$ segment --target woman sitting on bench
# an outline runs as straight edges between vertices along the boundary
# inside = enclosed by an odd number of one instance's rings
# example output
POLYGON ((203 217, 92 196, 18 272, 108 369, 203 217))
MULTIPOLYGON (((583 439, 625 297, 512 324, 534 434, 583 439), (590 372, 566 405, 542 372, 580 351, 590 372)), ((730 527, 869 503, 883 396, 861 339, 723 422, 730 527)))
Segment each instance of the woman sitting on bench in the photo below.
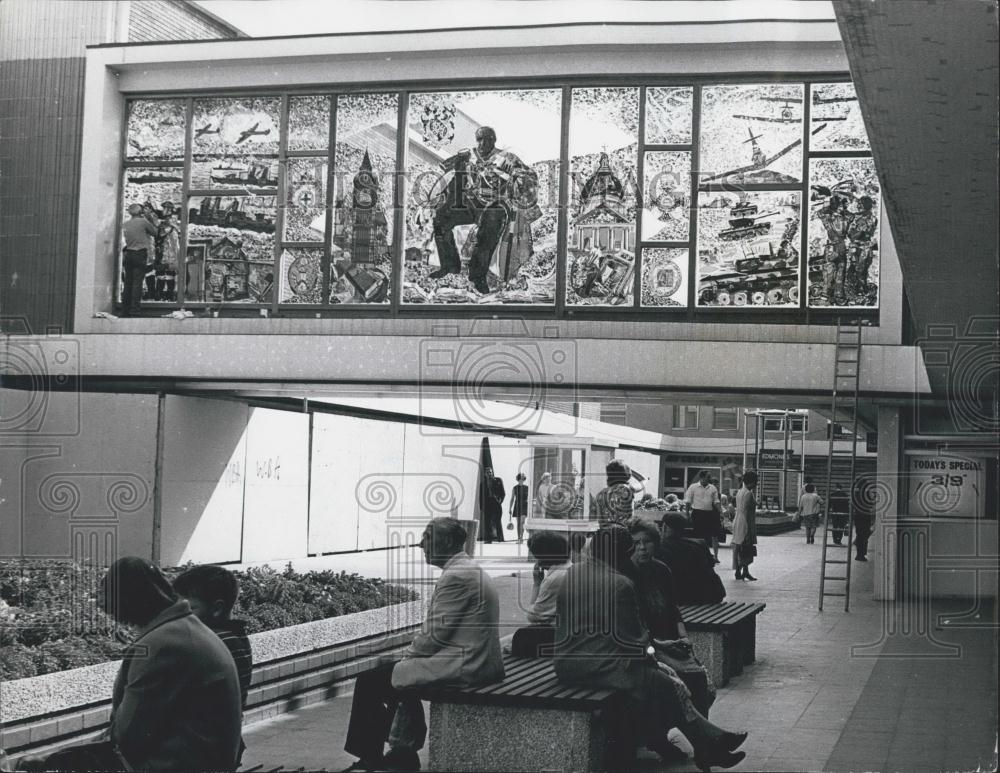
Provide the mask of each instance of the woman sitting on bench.
POLYGON ((713 767, 729 768, 743 761, 746 753, 733 751, 746 740, 746 733, 728 732, 711 723, 692 704, 689 691, 673 670, 657 661, 650 637, 641 618, 639 602, 634 585, 620 570, 630 564, 632 539, 627 528, 619 524, 610 524, 597 531, 591 542, 591 560, 572 565, 557 599, 557 629, 554 667, 559 680, 565 683, 622 690, 639 704, 636 714, 642 739, 656 752, 668 744, 665 733, 672 727, 678 728, 693 746, 695 761, 700 770, 708 771, 713 767))

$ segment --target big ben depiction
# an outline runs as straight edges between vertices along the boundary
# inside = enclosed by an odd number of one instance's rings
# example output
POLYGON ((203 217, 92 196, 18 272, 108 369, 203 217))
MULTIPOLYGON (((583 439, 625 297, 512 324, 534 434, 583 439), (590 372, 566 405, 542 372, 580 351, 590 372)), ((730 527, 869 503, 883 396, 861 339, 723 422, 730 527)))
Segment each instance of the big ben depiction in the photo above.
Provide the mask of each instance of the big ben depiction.
POLYGON ((387 248, 387 222, 384 214, 378 205, 379 183, 373 172, 370 157, 366 150, 359 171, 353 181, 353 224, 351 244, 351 262, 356 265, 370 265, 376 263, 387 248))

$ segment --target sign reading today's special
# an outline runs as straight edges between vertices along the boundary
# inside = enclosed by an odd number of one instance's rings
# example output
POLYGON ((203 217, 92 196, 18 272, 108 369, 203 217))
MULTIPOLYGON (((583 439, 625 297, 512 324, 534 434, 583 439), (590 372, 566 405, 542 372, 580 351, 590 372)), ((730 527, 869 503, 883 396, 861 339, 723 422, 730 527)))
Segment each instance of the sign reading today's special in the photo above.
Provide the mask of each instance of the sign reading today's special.
POLYGON ((908 497, 908 514, 922 516, 976 517, 981 516, 984 469, 983 462, 977 459, 942 456, 909 456, 908 497))

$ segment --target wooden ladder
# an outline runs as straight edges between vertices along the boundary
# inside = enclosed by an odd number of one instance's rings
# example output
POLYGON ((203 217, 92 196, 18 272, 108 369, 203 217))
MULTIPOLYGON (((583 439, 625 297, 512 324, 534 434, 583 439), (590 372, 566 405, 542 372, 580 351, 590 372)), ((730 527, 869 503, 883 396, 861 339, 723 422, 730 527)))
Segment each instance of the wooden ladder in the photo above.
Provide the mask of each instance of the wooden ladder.
POLYGON ((844 323, 838 317, 837 322, 834 377, 829 435, 828 458, 825 494, 826 510, 823 527, 823 539, 818 609, 822 611, 825 597, 844 597, 844 612, 849 611, 851 570, 850 554, 852 541, 854 504, 853 487, 856 471, 856 462, 862 326, 858 318, 844 323), (831 543, 830 495, 833 489, 834 459, 838 457, 850 459, 848 520, 845 535, 847 539, 840 544, 831 543), (840 438, 837 429, 839 424, 850 424, 850 434, 840 438), (847 421, 840 421, 843 416, 847 421))

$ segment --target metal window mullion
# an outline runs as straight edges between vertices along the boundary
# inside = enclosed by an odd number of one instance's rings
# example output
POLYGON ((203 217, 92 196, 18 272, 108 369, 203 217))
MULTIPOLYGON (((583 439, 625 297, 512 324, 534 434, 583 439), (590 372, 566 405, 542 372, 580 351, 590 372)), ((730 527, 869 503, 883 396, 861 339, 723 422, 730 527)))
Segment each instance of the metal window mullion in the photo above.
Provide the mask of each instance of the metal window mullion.
POLYGON ((632 307, 637 310, 641 305, 641 270, 640 257, 645 258, 640 246, 642 239, 643 211, 646 197, 645 182, 645 138, 646 86, 640 86, 639 90, 638 111, 638 138, 637 147, 636 182, 637 200, 634 242, 633 246, 634 254, 633 299, 632 307))
MULTIPOLYGON (((188 216, 189 212, 190 179, 193 160, 193 98, 188 98, 185 105, 186 123, 184 159, 183 165, 181 199, 183 203, 179 215, 179 253, 177 259, 178 268, 176 283, 176 289, 178 296, 178 301, 182 307, 186 301, 188 216)), ((207 247, 205 253, 205 260, 209 259, 207 247)), ((205 267, 204 262, 201 267, 203 274, 205 267)), ((204 288, 204 276, 201 284, 204 288)))
POLYGON ((698 272, 697 260, 698 180, 701 171, 700 142, 702 87, 699 83, 693 87, 692 95, 690 181, 689 189, 690 195, 689 207, 688 282, 687 295, 688 319, 693 321, 696 310, 698 272))
POLYGON ((409 106, 409 92, 399 91, 397 98, 396 154, 395 173, 393 183, 393 201, 394 215, 392 235, 392 274, 390 288, 390 312, 393 317, 398 316, 402 299, 402 294, 404 263, 405 217, 406 193, 404 183, 407 166, 407 122, 409 106))
POLYGON ((287 203, 287 195, 288 187, 287 180, 288 172, 286 151, 288 139, 289 114, 289 100, 288 95, 281 95, 281 103, 279 123, 279 140, 278 159, 279 171, 276 198, 275 236, 272 249, 272 297, 270 314, 277 315, 280 300, 281 272, 281 258, 283 251, 285 210, 287 203))
MULTIPOLYGON (((810 179, 811 111, 812 84, 805 84, 803 94, 803 138, 802 191, 800 205, 800 239, 799 262, 799 309, 805 308, 807 314, 810 307, 809 298, 809 248, 808 233, 811 211, 809 203, 810 179)), ((806 324, 810 323, 807 316, 806 324)))
POLYGON ((557 218, 556 277, 555 315, 558 320, 566 317, 566 293, 568 262, 568 244, 569 190, 573 182, 569 146, 570 123, 572 102, 572 88, 564 85, 562 92, 560 135, 560 151, 558 177, 559 181, 557 218))
POLYGON ((329 106, 329 115, 327 149, 327 169, 326 196, 324 212, 325 232, 323 244, 323 253, 321 265, 321 304, 325 307, 331 306, 330 299, 332 246, 335 226, 335 212, 336 176, 338 171, 336 167, 336 126, 338 102, 338 93, 328 94, 329 106))

